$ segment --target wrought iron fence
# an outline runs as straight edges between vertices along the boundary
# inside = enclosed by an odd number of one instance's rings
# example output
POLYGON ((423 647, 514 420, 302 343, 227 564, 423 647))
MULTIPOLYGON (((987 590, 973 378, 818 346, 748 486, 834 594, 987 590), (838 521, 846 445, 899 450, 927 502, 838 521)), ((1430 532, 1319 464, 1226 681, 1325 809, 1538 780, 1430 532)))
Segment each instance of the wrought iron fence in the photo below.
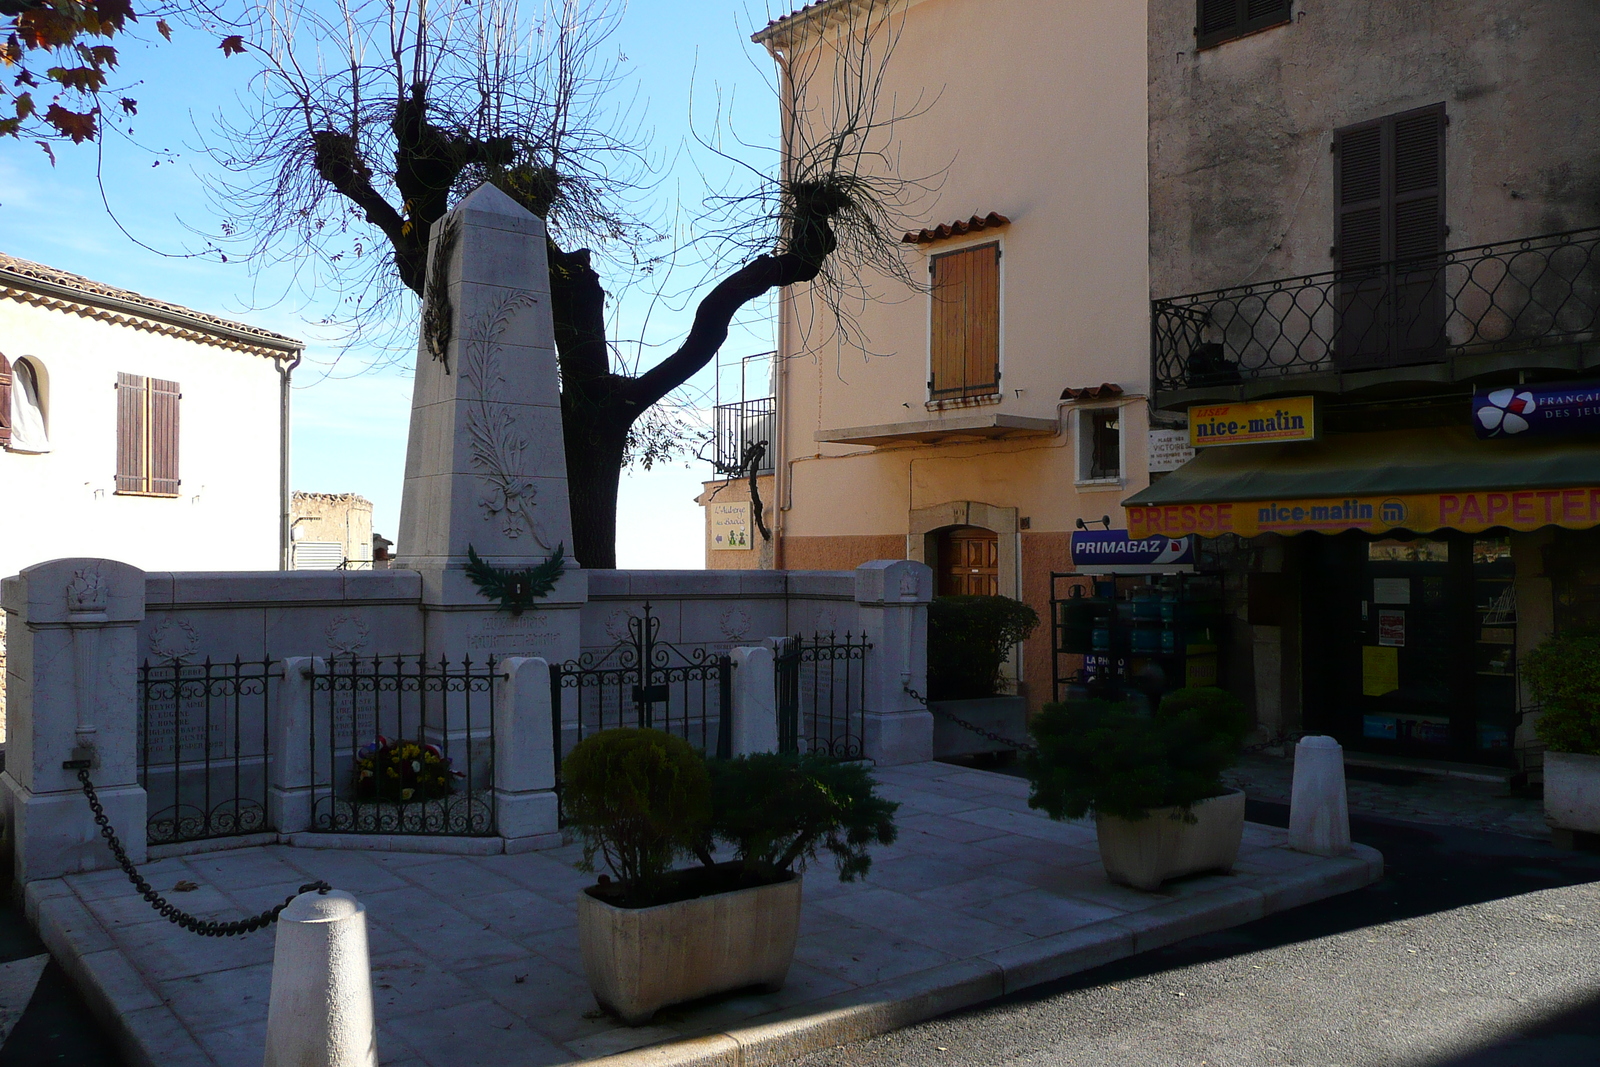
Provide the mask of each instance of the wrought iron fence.
POLYGON ((767 397, 714 407, 714 466, 717 472, 725 476, 736 476, 749 473, 744 467, 750 446, 761 442, 765 447, 756 467, 756 474, 772 474, 774 469, 773 459, 776 436, 776 419, 775 398, 767 397))
POLYGON ((1360 270, 1337 271, 1251 284, 1152 301, 1152 373, 1158 389, 1171 390, 1221 385, 1314 372, 1358 370, 1439 362, 1470 353, 1595 342, 1600 325, 1600 227, 1448 251, 1431 256, 1393 261, 1360 270))
POLYGON ((329 658, 324 668, 306 671, 311 697, 310 755, 312 786, 312 831, 326 833, 491 836, 496 832, 493 786, 496 680, 502 677, 495 656, 480 664, 467 659, 455 666, 443 659, 431 663, 421 656, 351 657, 329 658))
POLYGON ((269 688, 281 681, 281 666, 274 660, 214 662, 208 658, 198 663, 177 659, 141 664, 138 674, 138 781, 148 794, 147 843, 153 845, 240 835, 271 830, 267 799, 271 755, 268 728, 269 688))
POLYGON ((627 617, 627 634, 605 652, 592 652, 551 668, 553 731, 557 764, 583 738, 605 729, 624 727, 655 728, 680 736, 701 750, 724 758, 731 753, 731 658, 727 653, 699 647, 685 649, 659 638, 660 621, 646 602, 640 614, 627 617))
POLYGON ((775 661, 780 752, 824 753, 843 759, 862 759, 865 754, 865 716, 866 658, 871 646, 866 634, 838 636, 818 633, 808 639, 800 635, 782 639, 775 661))

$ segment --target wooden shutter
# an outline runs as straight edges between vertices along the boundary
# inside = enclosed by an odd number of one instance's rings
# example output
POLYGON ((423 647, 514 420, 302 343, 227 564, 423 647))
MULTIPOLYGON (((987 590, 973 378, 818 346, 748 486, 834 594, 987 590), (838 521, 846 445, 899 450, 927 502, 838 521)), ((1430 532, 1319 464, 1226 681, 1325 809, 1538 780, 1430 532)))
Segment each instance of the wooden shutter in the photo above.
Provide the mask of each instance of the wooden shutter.
POLYGON ((146 451, 148 412, 148 397, 147 378, 119 372, 117 383, 117 433, 116 492, 142 493, 147 491, 148 464, 146 451))
POLYGON ((1290 17, 1290 0, 1197 0, 1197 16, 1195 32, 1198 48, 1204 49, 1238 37, 1287 22, 1290 17))
POLYGON ((1438 265, 1429 258, 1444 250, 1444 147, 1445 113, 1441 104, 1342 129, 1335 134, 1335 248, 1339 269, 1344 272, 1337 295, 1339 322, 1335 353, 1344 368, 1432 359, 1442 342, 1443 294, 1438 265))
POLYGON ((9 448, 11 436, 11 405, 12 369, 8 359, 0 352, 0 449, 9 448))
POLYGON ((180 393, 178 383, 157 379, 149 379, 149 465, 150 477, 149 492, 159 495, 178 495, 180 483, 179 474, 179 407, 180 393))
POLYGON ((999 245, 991 244, 934 257, 930 338, 931 398, 942 399, 990 395, 998 391, 999 313, 999 245))

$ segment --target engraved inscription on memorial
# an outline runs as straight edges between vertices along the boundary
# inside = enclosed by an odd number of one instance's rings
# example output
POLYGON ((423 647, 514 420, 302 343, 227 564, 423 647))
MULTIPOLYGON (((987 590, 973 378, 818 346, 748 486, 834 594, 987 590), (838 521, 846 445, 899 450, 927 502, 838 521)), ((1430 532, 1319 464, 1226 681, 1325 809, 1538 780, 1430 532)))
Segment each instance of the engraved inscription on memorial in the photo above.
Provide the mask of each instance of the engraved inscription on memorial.
POLYGON ((493 654, 500 656, 519 653, 538 654, 557 649, 563 635, 560 625, 547 613, 526 613, 518 617, 495 615, 482 620, 480 632, 467 635, 467 649, 473 653, 493 654))
POLYGON ((141 718, 138 741, 141 753, 148 753, 148 763, 184 762, 222 758, 233 753, 233 728, 231 707, 214 705, 208 710, 203 685, 184 686, 184 691, 175 698, 172 685, 153 688, 141 718))

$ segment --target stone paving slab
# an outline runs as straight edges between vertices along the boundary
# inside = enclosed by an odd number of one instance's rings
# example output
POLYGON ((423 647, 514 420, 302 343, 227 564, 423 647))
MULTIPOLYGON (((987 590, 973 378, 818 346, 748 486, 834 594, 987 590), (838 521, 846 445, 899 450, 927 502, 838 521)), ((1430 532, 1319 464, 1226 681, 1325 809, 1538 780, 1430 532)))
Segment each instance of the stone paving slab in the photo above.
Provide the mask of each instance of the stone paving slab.
MULTIPOLYGON (((856 1040, 1126 956, 1361 887, 1381 877, 1382 857, 1367 847, 1330 860, 1288 851, 1283 830, 1249 824, 1235 873, 1195 877, 1148 894, 1109 884, 1098 860, 1092 823, 1055 823, 1026 806, 1027 783, 1010 776, 934 763, 877 771, 884 794, 900 803, 901 840, 877 851, 866 880, 843 885, 826 865, 806 874, 799 946, 787 984, 776 993, 730 995, 660 1012, 648 1027, 627 1028, 597 1010, 583 976, 576 934, 576 896, 593 878, 576 870, 578 845, 519 855, 469 855, 392 851, 342 851, 273 845, 165 858, 143 868, 149 881, 185 910, 209 918, 235 918, 271 906, 318 877, 354 893, 367 907, 382 1064, 402 1067, 537 1067, 605 1057, 614 1064, 776 1064, 823 1046, 856 1040), (192 892, 172 892, 181 880, 198 884, 192 892)), ((162 920, 136 897, 120 871, 101 871, 28 885, 27 912, 137 1067, 258 1067, 262 1053, 273 941, 268 932, 227 940, 200 938, 162 920)))

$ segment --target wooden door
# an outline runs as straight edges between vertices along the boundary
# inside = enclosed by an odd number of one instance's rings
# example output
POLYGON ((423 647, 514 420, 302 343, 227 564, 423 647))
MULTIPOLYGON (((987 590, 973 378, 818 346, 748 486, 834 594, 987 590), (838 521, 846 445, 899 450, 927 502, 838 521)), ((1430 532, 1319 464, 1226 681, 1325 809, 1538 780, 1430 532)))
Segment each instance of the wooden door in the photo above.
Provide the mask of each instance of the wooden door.
POLYGON ((940 532, 938 544, 939 595, 998 595, 998 535, 992 531, 975 527, 957 527, 940 532))

